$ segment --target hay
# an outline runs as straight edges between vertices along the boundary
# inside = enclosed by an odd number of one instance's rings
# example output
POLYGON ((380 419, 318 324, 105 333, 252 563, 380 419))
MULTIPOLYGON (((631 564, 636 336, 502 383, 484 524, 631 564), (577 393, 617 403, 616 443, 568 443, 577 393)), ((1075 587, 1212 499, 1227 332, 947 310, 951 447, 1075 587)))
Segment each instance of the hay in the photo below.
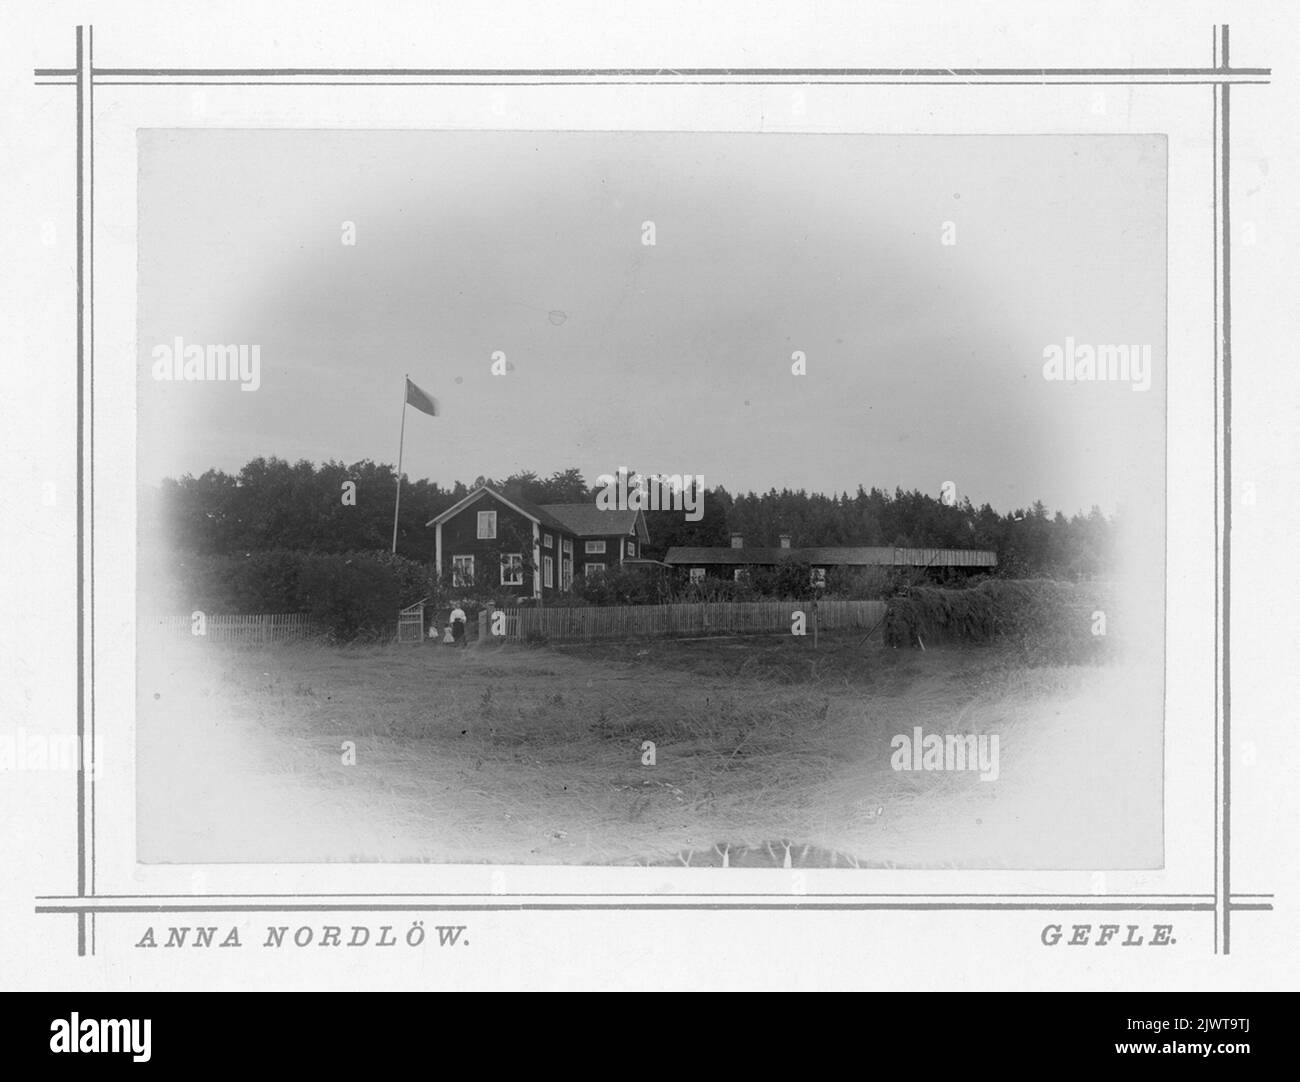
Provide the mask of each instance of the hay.
POLYGON ((1048 580, 988 580, 966 590, 919 586, 889 600, 884 623, 885 642, 890 647, 932 645, 938 643, 1006 644, 1016 648, 1023 660, 1032 664, 1098 664, 1111 657, 1116 614, 1111 599, 1095 587, 1048 580), (1094 613, 1107 612, 1106 635, 1096 635, 1094 613))

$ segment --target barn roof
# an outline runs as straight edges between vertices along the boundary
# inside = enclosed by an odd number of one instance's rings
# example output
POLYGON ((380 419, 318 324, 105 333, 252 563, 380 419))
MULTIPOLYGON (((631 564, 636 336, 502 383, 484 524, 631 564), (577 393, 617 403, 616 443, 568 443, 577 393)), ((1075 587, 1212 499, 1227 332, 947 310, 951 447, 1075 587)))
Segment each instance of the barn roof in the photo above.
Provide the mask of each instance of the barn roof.
POLYGON ((669 547, 663 561, 669 564, 724 564, 731 565, 776 564, 786 559, 799 559, 798 550, 781 548, 685 547, 669 547))
POLYGON ((786 560, 801 562, 816 566, 997 566, 996 552, 982 550, 888 547, 840 547, 785 548, 727 547, 671 547, 664 558, 669 565, 720 565, 729 566, 774 565, 786 560))
POLYGON ((483 485, 471 492, 466 497, 431 520, 425 525, 432 526, 446 521, 470 506, 483 496, 491 496, 520 513, 544 526, 562 532, 574 533, 572 529, 545 509, 517 497, 508 497, 490 486, 483 485))
POLYGON ((550 529, 579 537, 636 536, 648 543, 649 537, 642 511, 629 510, 602 510, 593 503, 578 503, 537 505, 513 495, 509 496, 490 486, 481 485, 460 501, 428 522, 426 526, 433 526, 446 521, 470 506, 485 495, 493 497, 527 517, 550 529))
POLYGON ((563 523, 567 529, 581 537, 591 537, 625 535, 629 536, 640 535, 643 540, 649 540, 642 512, 635 510, 604 510, 591 503, 542 504, 541 510, 548 513, 563 523))

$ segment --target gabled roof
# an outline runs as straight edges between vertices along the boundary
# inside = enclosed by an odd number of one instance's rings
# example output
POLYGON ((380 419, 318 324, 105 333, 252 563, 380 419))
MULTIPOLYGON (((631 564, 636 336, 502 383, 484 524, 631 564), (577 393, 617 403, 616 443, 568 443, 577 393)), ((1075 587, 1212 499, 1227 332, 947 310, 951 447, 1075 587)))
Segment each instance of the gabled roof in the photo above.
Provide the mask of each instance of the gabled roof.
POLYGON ((832 547, 788 548, 671 547, 663 559, 670 565, 722 565, 726 566, 775 565, 786 559, 816 566, 997 566, 996 552, 982 550, 925 548, 836 546, 832 547))
POLYGON ((816 547, 800 549, 800 559, 811 564, 820 565, 852 566, 895 565, 906 561, 900 559, 900 553, 907 551, 889 547, 876 546, 866 547, 816 547))
POLYGON ((509 497, 489 486, 481 485, 453 506, 427 522, 425 526, 435 526, 447 521, 485 496, 494 498, 524 516, 551 529, 572 534, 573 530, 544 509, 519 498, 509 497))
POLYGON ((729 565, 776 564, 786 559, 799 560, 798 550, 781 548, 729 547, 670 547, 664 558, 667 564, 725 564, 729 565))
POLYGON ((566 524, 566 528, 580 537, 623 536, 638 536, 645 541, 649 540, 643 512, 636 510, 603 510, 591 502, 542 505, 541 509, 566 524))

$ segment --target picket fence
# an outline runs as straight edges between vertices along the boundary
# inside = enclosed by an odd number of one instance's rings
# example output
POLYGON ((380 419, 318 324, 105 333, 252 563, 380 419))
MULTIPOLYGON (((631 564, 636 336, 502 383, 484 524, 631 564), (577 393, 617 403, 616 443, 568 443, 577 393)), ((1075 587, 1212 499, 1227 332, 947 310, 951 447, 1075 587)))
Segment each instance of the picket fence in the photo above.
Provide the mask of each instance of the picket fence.
POLYGON ((316 630, 308 615, 303 613, 282 613, 278 614, 206 614, 200 626, 192 616, 174 616, 157 620, 157 629, 166 636, 184 636, 216 643, 228 643, 256 645, 298 641, 311 637, 316 630), (195 632, 202 625, 202 635, 195 632))
MULTIPOLYGON (((719 633, 790 632, 796 610, 805 613, 806 634, 835 629, 869 629, 881 624, 886 604, 879 601, 821 600, 815 604, 787 601, 698 603, 603 607, 598 606, 504 609, 507 640, 545 639, 548 643, 612 640, 637 637, 706 635, 719 633)), ((202 635, 196 634, 194 616, 168 616, 155 621, 155 630, 166 637, 193 638, 215 643, 258 645, 299 641, 312 637, 318 631, 306 613, 272 614, 205 614, 202 635)), ((492 613, 484 611, 482 624, 488 624, 492 613)), ((480 632, 490 637, 486 626, 480 632)))
POLYGON ((544 639, 549 642, 595 641, 639 637, 740 632, 791 632, 794 612, 804 611, 807 634, 813 635, 815 618, 817 630, 873 628, 882 621, 885 611, 884 601, 825 600, 805 603, 787 601, 692 603, 630 606, 533 608, 506 610, 506 637, 512 640, 544 639))

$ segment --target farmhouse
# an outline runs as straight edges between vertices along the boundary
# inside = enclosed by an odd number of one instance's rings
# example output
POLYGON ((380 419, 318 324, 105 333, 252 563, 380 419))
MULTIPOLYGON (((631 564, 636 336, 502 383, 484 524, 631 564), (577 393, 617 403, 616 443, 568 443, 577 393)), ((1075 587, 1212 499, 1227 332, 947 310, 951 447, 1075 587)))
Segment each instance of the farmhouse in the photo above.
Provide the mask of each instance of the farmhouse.
POLYGON ((602 510, 591 503, 535 505, 484 484, 427 524, 435 529, 435 567, 451 586, 488 586, 516 596, 541 599, 570 588, 574 576, 599 573, 628 562, 642 563, 642 548, 649 540, 644 514, 638 510, 602 510))
POLYGON ((863 568, 876 566, 926 568, 958 568, 973 573, 997 566, 996 552, 982 550, 893 547, 818 547, 792 548, 790 535, 781 535, 779 547, 747 547, 740 534, 732 534, 730 547, 670 547, 663 561, 670 566, 688 569, 691 582, 711 578, 742 579, 751 568, 772 568, 789 561, 809 564, 813 584, 823 584, 831 567, 863 568))

